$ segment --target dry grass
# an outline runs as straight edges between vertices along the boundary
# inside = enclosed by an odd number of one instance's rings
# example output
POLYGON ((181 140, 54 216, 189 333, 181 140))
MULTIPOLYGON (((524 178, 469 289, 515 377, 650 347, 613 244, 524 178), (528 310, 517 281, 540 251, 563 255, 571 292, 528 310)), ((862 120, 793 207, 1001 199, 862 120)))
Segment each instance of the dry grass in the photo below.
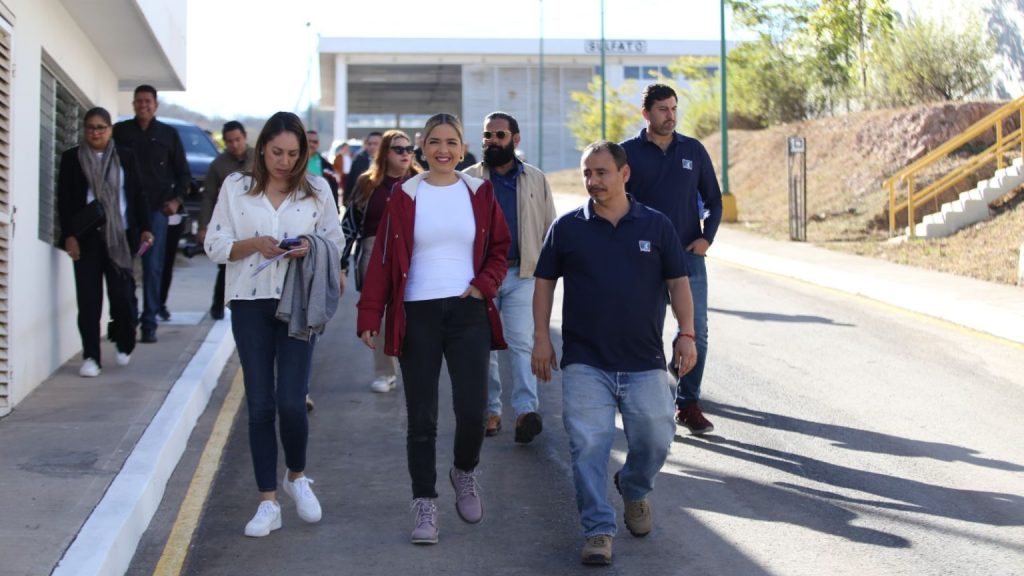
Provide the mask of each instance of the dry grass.
MULTIPOLYGON (((897 243, 888 242, 887 225, 879 230, 878 223, 887 222, 887 195, 882 189, 883 180, 906 165, 920 135, 892 128, 902 122, 904 127, 912 114, 920 114, 920 109, 873 111, 797 123, 756 131, 730 130, 730 186, 737 199, 740 222, 734 226, 782 241, 789 238, 787 138, 797 134, 807 139, 808 212, 811 216, 807 226, 808 241, 828 248, 1010 285, 1016 282, 1019 249, 1024 239, 1024 193, 1007 199, 994 209, 994 218, 967 228, 948 238, 897 243)), ((548 175, 555 191, 585 194, 578 170, 565 170, 548 175)), ((717 134, 703 141, 718 168, 720 164, 720 140, 717 134)))

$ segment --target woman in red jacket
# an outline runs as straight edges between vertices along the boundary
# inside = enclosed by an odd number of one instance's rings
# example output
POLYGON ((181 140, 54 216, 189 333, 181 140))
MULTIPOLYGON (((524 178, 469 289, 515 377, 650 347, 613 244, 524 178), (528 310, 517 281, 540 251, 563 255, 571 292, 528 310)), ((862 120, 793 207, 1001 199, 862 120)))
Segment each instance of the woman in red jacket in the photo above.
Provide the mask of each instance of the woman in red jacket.
POLYGON ((474 178, 454 170, 463 155, 462 125, 456 117, 438 113, 426 122, 423 147, 430 169, 394 187, 377 230, 376 238, 358 306, 357 333, 370 349, 385 315, 385 353, 399 357, 408 414, 407 453, 416 518, 411 540, 418 545, 438 542, 435 449, 438 409, 438 383, 442 359, 446 360, 451 380, 456 425, 453 467, 448 474, 455 491, 457 513, 466 523, 477 523, 483 516, 475 472, 484 438, 489 350, 505 348, 499 315, 492 301, 507 270, 506 254, 512 238, 489 181, 474 178))

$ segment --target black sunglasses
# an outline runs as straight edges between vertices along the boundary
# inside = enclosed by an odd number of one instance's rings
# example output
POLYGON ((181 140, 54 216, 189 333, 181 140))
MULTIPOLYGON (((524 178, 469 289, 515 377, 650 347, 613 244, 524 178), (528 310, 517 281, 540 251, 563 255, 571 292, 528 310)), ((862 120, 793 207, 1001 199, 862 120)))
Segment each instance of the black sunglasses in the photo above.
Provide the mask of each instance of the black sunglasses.
POLYGON ((399 155, 411 154, 414 153, 415 148, 411 145, 407 146, 396 146, 392 145, 394 146, 390 146, 390 150, 394 152, 399 155))
POLYGON ((498 130, 493 132, 489 131, 483 131, 482 133, 483 139, 487 140, 493 137, 499 140, 504 140, 507 136, 511 136, 513 133, 509 131, 502 130, 498 130))

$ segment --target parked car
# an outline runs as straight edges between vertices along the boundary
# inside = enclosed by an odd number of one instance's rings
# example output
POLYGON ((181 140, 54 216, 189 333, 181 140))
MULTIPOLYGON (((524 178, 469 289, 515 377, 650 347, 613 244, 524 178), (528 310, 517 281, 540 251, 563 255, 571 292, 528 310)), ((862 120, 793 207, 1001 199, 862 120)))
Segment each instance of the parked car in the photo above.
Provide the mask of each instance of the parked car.
POLYGON ((199 225, 199 218, 206 175, 210 164, 219 153, 216 144, 210 135, 197 125, 180 119, 160 117, 159 120, 173 127, 177 130, 183 144, 192 179, 190 188, 184 196, 184 203, 187 215, 186 227, 182 239, 186 245, 194 244, 199 225))

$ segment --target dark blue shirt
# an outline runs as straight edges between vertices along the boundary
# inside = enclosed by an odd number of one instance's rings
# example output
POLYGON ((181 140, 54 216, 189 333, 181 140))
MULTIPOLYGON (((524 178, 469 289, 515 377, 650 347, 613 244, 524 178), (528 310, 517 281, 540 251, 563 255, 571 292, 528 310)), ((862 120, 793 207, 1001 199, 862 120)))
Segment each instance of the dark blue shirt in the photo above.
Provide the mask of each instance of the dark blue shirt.
POLYGON ((614 372, 631 372, 665 368, 666 362, 662 341, 662 328, 667 280, 687 275, 683 249, 672 223, 662 214, 631 199, 631 210, 615 225, 594 213, 591 202, 558 218, 548 231, 535 272, 535 277, 551 280, 564 279, 562 339, 563 343, 562 367, 579 363, 614 372))
POLYGON ((722 194, 709 156, 703 145, 695 139, 676 133, 667 150, 663 151, 657 144, 648 140, 646 129, 642 129, 637 136, 621 143, 627 154, 631 174, 625 188, 639 201, 665 214, 673 223, 684 247, 702 236, 710 244, 714 239, 722 217, 722 194), (710 212, 701 227, 703 209, 710 212), (698 195, 704 206, 698 206, 698 195))
POLYGON ((522 163, 516 161, 513 168, 503 175, 499 174, 489 167, 489 175, 498 201, 512 236, 512 240, 507 257, 518 260, 520 256, 518 236, 517 179, 524 169, 522 163))

